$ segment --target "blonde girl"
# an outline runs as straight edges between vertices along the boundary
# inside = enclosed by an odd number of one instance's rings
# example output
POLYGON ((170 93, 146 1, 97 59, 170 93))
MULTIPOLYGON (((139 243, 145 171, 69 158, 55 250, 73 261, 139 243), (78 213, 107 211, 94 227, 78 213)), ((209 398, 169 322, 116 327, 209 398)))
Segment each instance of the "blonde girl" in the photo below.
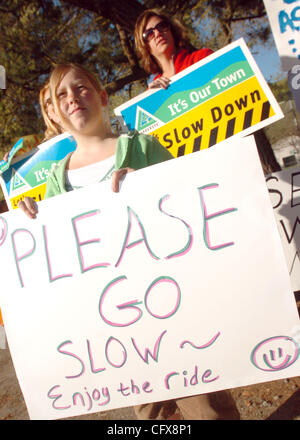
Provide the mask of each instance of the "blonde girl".
MULTIPOLYGON (((173 158, 171 154, 152 136, 140 134, 135 130, 120 136, 113 135, 107 116, 108 100, 107 95, 94 74, 82 66, 71 63, 57 65, 50 77, 50 88, 51 98, 60 127, 71 134, 75 140, 77 145, 75 151, 67 155, 49 177, 47 181, 45 198, 51 197, 81 187, 96 183, 108 178, 112 177, 112 191, 118 191, 118 182, 127 172, 143 168, 173 158)), ((17 205, 30 217, 35 218, 37 213, 37 206, 33 199, 27 197, 17 205)))

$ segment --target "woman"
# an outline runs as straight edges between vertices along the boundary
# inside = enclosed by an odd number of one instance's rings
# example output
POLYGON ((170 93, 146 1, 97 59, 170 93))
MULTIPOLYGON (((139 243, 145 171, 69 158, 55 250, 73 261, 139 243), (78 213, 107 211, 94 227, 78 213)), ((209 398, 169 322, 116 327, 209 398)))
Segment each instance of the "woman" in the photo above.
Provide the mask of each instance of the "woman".
MULTIPOLYGON (((214 52, 207 48, 191 51, 186 31, 182 24, 175 19, 170 19, 167 15, 156 9, 151 9, 143 12, 138 18, 135 27, 135 42, 137 51, 143 67, 148 73, 156 74, 153 82, 149 84, 148 88, 162 87, 167 89, 171 77, 214 52)), ((205 394, 163 402, 158 402, 136 406, 135 411, 138 419, 177 419, 179 411, 184 419, 212 420, 217 419, 239 419, 239 413, 229 391, 221 391, 215 393, 205 394)))
POLYGON ((55 113, 53 104, 51 100, 49 86, 49 80, 44 85, 40 91, 39 95, 39 99, 42 115, 46 126, 45 135, 45 141, 53 137, 62 133, 63 131, 59 124, 59 120, 55 113))
POLYGON ((168 87, 171 77, 198 61, 214 52, 206 48, 194 51, 190 50, 190 43, 188 39, 186 30, 182 24, 176 19, 171 19, 164 13, 156 9, 150 9, 143 12, 138 18, 135 27, 135 43, 137 52, 145 71, 151 74, 156 74, 154 80, 149 84, 149 88, 161 87, 165 88, 168 87))
MULTIPOLYGON (((47 180, 45 198, 54 196, 89 184, 98 182, 112 175, 112 191, 118 191, 118 182, 127 172, 174 158, 153 136, 138 134, 135 130, 119 137, 113 135, 107 116, 108 98, 106 92, 102 88, 94 75, 84 68, 75 64, 61 64, 56 67, 50 76, 50 91, 55 113, 62 129, 69 132, 75 140, 77 145, 75 151, 66 156, 47 180)), ((36 218, 37 207, 33 199, 27 197, 17 205, 31 218, 36 218)))

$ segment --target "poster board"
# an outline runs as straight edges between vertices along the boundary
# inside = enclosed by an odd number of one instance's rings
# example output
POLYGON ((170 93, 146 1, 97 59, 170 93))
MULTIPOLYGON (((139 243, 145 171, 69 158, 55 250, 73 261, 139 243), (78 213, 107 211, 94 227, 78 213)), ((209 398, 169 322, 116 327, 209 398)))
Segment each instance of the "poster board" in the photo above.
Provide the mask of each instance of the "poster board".
POLYGON ((300 321, 270 200, 254 140, 251 136, 243 139, 234 138, 212 148, 165 162, 128 174, 118 194, 112 192, 108 181, 42 201, 39 205, 38 219, 30 220, 19 210, 1 215, 0 267, 5 267, 1 274, 2 285, 10 288, 0 290, 0 299, 10 351, 31 419, 49 419, 62 418, 150 402, 210 392, 299 375, 300 371, 299 347, 292 333, 300 321))
POLYGON ((292 94, 293 98, 294 99, 297 111, 300 113, 300 61, 299 59, 298 64, 293 65, 293 66, 289 71, 287 76, 289 88, 292 94))
POLYGON ((0 89, 5 89, 6 87, 6 74, 5 67, 1 65, 0 66, 0 89))
POLYGON ((264 0, 265 9, 266 9, 275 42, 281 61, 282 70, 287 72, 295 65, 300 63, 300 29, 299 24, 300 0, 264 0))
POLYGON ((248 135, 282 118, 283 114, 278 104, 245 43, 242 38, 205 58, 172 77, 171 83, 167 89, 156 89, 148 90, 115 109, 115 113, 120 120, 126 130, 136 129, 140 132, 154 135, 175 157, 205 149, 235 135, 248 135))
POLYGON ((46 180, 53 167, 69 153, 75 149, 76 144, 73 138, 68 133, 64 133, 54 137, 49 140, 39 144, 35 144, 33 148, 29 148, 28 145, 24 145, 24 138, 22 138, 12 147, 7 163, 3 159, 0 163, 0 182, 9 210, 13 210, 17 208, 17 203, 26 196, 31 197, 37 201, 43 200, 46 189, 46 180))
POLYGON ((268 175, 266 179, 277 224, 280 234, 290 276, 293 290, 300 291, 300 166, 289 168, 282 171, 268 175))

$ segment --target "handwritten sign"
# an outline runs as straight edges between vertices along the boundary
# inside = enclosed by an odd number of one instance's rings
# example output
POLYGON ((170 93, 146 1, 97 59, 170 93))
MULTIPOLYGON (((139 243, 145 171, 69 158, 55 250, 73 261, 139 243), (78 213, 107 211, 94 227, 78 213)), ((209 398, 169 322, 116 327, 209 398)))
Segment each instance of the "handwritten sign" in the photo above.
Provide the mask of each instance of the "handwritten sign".
POLYGON ((168 89, 149 90, 115 109, 115 113, 126 125, 126 129, 136 129, 141 132, 151 134, 157 137, 161 144, 170 150, 174 157, 205 149, 235 135, 247 135, 283 117, 282 112, 272 93, 257 66, 243 39, 242 38, 200 61, 174 76, 168 89))
POLYGON ((276 45, 281 61, 283 71, 288 71, 296 64, 300 63, 300 32, 299 22, 300 0, 264 0, 265 6, 276 45))
POLYGON ((8 341, 17 375, 31 419, 55 419, 213 391, 300 375, 299 347, 292 335, 299 319, 276 223, 253 137, 233 140, 204 151, 172 160, 131 173, 126 178, 119 193, 112 193, 109 181, 42 201, 39 205, 38 219, 30 220, 19 210, 0 216, 2 228, 0 252, 1 282, 7 288, 1 289, 0 298, 8 341))
POLYGON ((300 166, 289 168, 285 170, 270 174, 266 179, 278 227, 280 233, 293 288, 294 292, 300 290, 300 220, 299 216, 300 198, 300 166))
POLYGON ((59 161, 69 153, 75 149, 76 144, 73 138, 67 132, 42 143, 41 142, 41 135, 29 136, 20 139, 12 148, 7 162, 3 161, 0 162, 0 182, 9 210, 17 209, 17 203, 26 196, 31 197, 37 201, 40 201, 44 199, 46 188, 46 181, 49 174, 59 161))
POLYGON ((300 66, 300 61, 299 59, 298 64, 293 65, 293 66, 289 72, 287 77, 288 81, 289 88, 293 96, 295 103, 297 111, 300 113, 300 66))

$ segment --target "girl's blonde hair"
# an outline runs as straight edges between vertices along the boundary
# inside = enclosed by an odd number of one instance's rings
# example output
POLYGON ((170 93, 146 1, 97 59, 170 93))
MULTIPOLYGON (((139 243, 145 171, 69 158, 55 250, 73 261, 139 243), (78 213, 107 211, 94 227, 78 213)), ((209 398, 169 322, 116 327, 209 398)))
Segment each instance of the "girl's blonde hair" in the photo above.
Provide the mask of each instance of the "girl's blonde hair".
POLYGON ((142 66, 147 73, 162 73, 161 68, 156 59, 152 56, 146 43, 143 38, 143 33, 148 22, 151 17, 155 16, 165 21, 169 24, 171 32, 173 36, 176 50, 182 48, 190 49, 190 44, 186 29, 180 22, 180 21, 174 18, 170 18, 167 14, 157 9, 147 9, 138 18, 135 25, 134 37, 136 50, 139 58, 140 58, 142 66))
POLYGON ((39 95, 39 101, 42 114, 46 127, 44 134, 45 137, 44 140, 47 140, 53 137, 62 133, 62 129, 61 128, 56 122, 51 119, 50 118, 47 112, 45 100, 45 95, 48 90, 50 95, 49 83, 49 79, 41 89, 39 95))
MULTIPOLYGON (((64 119, 60 110, 59 106, 59 102, 57 96, 57 90, 61 82, 64 77, 69 71, 73 69, 78 71, 84 75, 88 80, 96 91, 99 93, 106 90, 102 86, 96 75, 86 68, 76 63, 64 63, 62 64, 58 64, 53 70, 50 76, 50 80, 49 81, 51 97, 56 113, 61 121, 63 126, 64 119)), ((108 116, 106 109, 102 107, 103 115, 106 128, 110 131, 110 124, 108 116)))

